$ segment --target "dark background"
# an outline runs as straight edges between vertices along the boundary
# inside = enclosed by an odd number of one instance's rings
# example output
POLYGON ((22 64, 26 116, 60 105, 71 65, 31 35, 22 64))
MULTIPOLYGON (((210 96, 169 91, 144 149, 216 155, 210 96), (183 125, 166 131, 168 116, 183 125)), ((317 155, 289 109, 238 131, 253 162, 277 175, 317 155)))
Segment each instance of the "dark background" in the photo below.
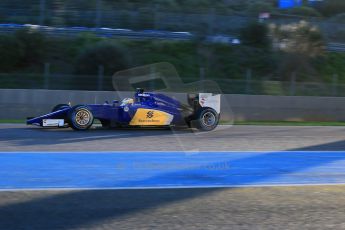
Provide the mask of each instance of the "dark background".
POLYGON ((252 0, 236 1, 193 1, 164 0, 148 1, 126 1, 94 0, 88 1, 2 0, 0 6, 0 88, 34 88, 92 90, 112 90, 111 77, 116 71, 142 65, 158 62, 170 62, 176 67, 182 79, 187 82, 203 79, 211 79, 219 82, 224 93, 284 95, 343 96, 345 79, 345 33, 345 2, 341 0, 325 0, 317 5, 304 1, 302 6, 285 9, 278 9, 278 1, 256 1, 252 0), (259 19, 259 15, 266 12, 270 14, 270 19, 259 19), (189 32, 184 34, 171 36, 172 31, 189 32), (242 44, 232 44, 231 39, 238 39, 242 44), (126 29, 115 31, 103 28, 126 29))

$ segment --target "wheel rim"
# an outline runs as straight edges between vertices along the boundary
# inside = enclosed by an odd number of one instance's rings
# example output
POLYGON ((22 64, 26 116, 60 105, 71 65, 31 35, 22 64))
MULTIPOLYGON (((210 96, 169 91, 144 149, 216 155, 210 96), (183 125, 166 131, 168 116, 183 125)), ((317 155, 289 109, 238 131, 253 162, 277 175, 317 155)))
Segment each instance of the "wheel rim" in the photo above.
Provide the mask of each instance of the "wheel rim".
POLYGON ((207 113, 203 114, 202 119, 202 121, 204 125, 209 127, 210 126, 214 126, 216 122, 216 116, 211 112, 205 112, 207 113))
POLYGON ((85 110, 80 110, 76 113, 75 117, 75 120, 77 124, 77 125, 81 126, 85 126, 86 125, 90 122, 91 118, 91 113, 90 115, 89 111, 85 110))

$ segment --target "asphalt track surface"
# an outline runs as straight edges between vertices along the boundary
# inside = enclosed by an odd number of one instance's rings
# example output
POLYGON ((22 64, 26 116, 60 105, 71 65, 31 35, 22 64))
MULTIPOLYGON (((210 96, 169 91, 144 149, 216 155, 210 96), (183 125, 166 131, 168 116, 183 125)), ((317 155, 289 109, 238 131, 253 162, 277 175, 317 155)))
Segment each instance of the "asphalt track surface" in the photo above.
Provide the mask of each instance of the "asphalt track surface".
POLYGON ((106 130, 97 128, 84 132, 73 131, 72 129, 45 129, 38 127, 29 127, 19 124, 0 124, 0 152, 28 151, 47 151, 51 152, 58 151, 112 151, 110 152, 119 151, 281 151, 290 150, 323 151, 345 151, 345 127, 311 127, 267 126, 222 126, 216 131, 204 133, 195 133, 188 130, 178 130, 174 131, 166 130, 106 130))
MULTIPOLYGON (((345 229, 345 186, 341 185, 323 186, 230 188, 157 189, 105 190, 6 191, 0 193, 0 229, 345 229)), ((192 151, 189 156, 198 151, 278 151, 289 150, 291 155, 297 153, 292 151, 344 151, 345 147, 344 127, 297 127, 243 126, 225 127, 215 132, 200 134, 182 130, 173 131, 165 130, 103 130, 98 128, 85 132, 75 132, 69 129, 56 130, 52 129, 28 128, 23 125, 2 124, 0 128, 0 151, 5 152, 23 152, 94 151, 188 151, 192 151)), ((332 169, 332 161, 317 163, 320 155, 310 159, 311 168, 319 168, 324 173, 343 176, 342 168, 338 168, 344 163, 341 158, 335 161, 341 164, 332 169)), ((14 176, 25 177, 18 168, 12 167, 14 176)), ((309 168, 295 168, 296 172, 309 168)))

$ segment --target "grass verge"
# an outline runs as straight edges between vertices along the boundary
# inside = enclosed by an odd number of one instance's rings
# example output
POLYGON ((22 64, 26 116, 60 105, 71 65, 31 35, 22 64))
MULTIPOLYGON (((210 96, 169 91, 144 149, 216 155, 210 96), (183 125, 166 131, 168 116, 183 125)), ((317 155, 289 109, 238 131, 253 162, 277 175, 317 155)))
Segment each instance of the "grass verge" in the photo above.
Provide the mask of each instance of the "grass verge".
POLYGON ((345 126, 345 122, 336 122, 318 121, 236 121, 235 120, 234 125, 257 125, 276 126, 345 126))
POLYGON ((21 123, 25 124, 27 122, 25 120, 17 119, 0 119, 0 123, 17 123, 15 124, 21 123))

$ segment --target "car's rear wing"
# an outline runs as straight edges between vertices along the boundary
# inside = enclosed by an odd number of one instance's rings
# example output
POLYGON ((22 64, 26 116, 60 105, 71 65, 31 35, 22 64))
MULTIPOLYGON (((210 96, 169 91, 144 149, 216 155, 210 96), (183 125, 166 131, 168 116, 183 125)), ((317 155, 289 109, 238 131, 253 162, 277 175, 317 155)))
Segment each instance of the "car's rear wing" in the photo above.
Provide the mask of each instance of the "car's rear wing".
POLYGON ((204 93, 200 93, 198 94, 188 94, 187 96, 189 105, 193 107, 194 111, 197 111, 199 108, 204 107, 208 107, 214 109, 219 115, 220 113, 221 100, 221 96, 220 94, 204 93))

